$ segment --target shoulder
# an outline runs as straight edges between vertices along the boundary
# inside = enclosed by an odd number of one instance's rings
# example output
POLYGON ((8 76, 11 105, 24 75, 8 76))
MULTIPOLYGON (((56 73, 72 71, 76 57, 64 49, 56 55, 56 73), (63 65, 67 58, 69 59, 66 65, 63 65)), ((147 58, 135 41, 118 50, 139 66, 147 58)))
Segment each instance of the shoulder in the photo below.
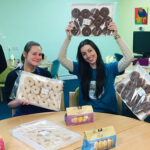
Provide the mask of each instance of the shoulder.
POLYGON ((52 78, 51 74, 48 70, 38 67, 39 71, 40 71, 40 75, 46 77, 52 78))
POLYGON ((109 74, 114 74, 115 75, 119 74, 118 69, 118 62, 116 61, 117 62, 113 62, 111 63, 105 64, 105 68, 106 74, 111 75, 109 74))
POLYGON ((118 68, 118 62, 117 61, 115 62, 109 63, 105 64, 107 63, 104 64, 106 69, 112 70, 113 69, 118 68))
POLYGON ((8 73, 7 77, 13 77, 11 78, 16 77, 17 77, 17 75, 16 71, 21 69, 19 67, 15 69, 8 73))

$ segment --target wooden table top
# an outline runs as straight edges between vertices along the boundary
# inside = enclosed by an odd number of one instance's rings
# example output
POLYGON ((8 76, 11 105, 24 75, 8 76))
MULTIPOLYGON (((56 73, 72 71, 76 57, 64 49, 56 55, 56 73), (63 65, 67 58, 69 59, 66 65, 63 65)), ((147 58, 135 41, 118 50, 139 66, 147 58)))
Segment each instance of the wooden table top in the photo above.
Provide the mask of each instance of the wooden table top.
MULTIPOLYGON (((74 126, 66 126, 64 119, 65 112, 52 112, 50 113, 42 113, 23 116, 10 118, 10 119, 1 120, 0 123, 0 137, 2 137, 4 141, 6 150, 33 150, 33 148, 12 136, 11 131, 13 128, 19 125, 24 123, 29 122, 36 120, 43 119, 50 121, 59 125, 63 127, 78 133, 83 136, 83 132, 87 130, 95 129, 109 126, 113 126, 115 129, 117 136, 116 146, 113 150, 149 150, 150 148, 150 124, 145 122, 122 116, 109 114, 99 113, 94 113, 94 122, 92 123, 74 126)), ((69 146, 62 149, 60 150, 74 150, 81 149, 82 144, 82 140, 80 141, 70 145, 69 146)))

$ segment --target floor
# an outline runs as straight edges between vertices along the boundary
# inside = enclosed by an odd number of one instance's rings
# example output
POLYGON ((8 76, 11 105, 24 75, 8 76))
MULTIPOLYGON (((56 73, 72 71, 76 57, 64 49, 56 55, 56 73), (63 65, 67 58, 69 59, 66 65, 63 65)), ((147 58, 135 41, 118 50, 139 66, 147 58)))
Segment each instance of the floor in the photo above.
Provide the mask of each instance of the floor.
MULTIPOLYGON (((79 83, 77 79, 63 79, 64 85, 64 95, 65 103, 65 107, 68 107, 69 105, 69 92, 71 91, 75 91, 76 87, 80 86, 79 85, 79 83)), ((0 120, 5 119, 12 117, 11 110, 7 105, 7 103, 5 100, 4 102, 0 102, 0 120)))

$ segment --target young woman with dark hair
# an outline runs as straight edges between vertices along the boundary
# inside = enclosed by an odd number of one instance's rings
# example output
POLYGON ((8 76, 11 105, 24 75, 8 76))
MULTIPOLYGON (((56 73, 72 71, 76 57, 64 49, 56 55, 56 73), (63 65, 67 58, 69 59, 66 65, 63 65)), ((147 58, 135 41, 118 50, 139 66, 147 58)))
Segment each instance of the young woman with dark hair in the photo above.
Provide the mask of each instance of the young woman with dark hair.
POLYGON ((13 94, 12 90, 13 88, 17 89, 18 88, 19 80, 19 74, 20 74, 22 70, 36 74, 46 77, 51 78, 51 76, 50 72, 49 72, 44 69, 38 67, 42 58, 42 49, 39 43, 32 41, 30 41, 25 45, 23 53, 21 57, 22 63, 23 61, 23 66, 21 67, 19 67, 8 74, 5 85, 5 91, 4 96, 6 101, 7 99, 8 103, 8 106, 12 108, 17 108, 16 114, 14 116, 24 115, 28 114, 44 112, 46 112, 51 111, 40 107, 30 105, 27 103, 15 100, 11 98, 11 96, 12 94, 16 96, 16 89, 13 94))
POLYGON ((80 106, 85 105, 92 105, 95 112, 101 112, 106 113, 119 114, 118 104, 117 103, 115 90, 114 85, 114 81, 116 76, 121 74, 125 69, 130 64, 133 59, 133 54, 122 40, 118 34, 117 31, 117 27, 114 22, 111 22, 108 27, 109 30, 113 31, 114 39, 115 37, 116 41, 121 49, 123 53, 123 57, 119 62, 115 62, 106 64, 103 61, 99 50, 97 46, 92 41, 87 39, 83 41, 79 44, 77 55, 77 58, 78 62, 73 62, 66 57, 67 49, 72 37, 71 32, 73 28, 71 22, 66 29, 67 36, 61 48, 58 58, 61 64, 70 71, 71 74, 77 75, 79 80, 80 80, 79 91, 79 104, 80 106))

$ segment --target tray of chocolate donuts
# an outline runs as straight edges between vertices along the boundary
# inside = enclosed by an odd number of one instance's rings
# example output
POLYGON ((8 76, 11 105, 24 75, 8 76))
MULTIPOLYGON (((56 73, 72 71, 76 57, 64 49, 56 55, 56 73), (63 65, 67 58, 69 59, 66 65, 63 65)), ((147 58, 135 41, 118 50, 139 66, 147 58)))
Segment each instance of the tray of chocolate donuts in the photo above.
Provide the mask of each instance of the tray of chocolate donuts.
POLYGON ((136 65, 132 70, 127 76, 127 77, 116 84, 116 90, 119 95, 123 101, 129 108, 140 120, 144 120, 147 116, 147 114, 150 110, 150 76, 140 65, 136 65))
POLYGON ((113 19, 114 5, 115 7, 114 3, 105 3, 103 4, 73 4, 72 6, 71 15, 73 27, 73 30, 71 31, 72 35, 77 36, 94 36, 107 35, 111 35, 111 31, 107 29, 109 24, 113 19))
POLYGON ((53 110, 59 111, 60 109, 61 101, 61 97, 63 86, 63 81, 55 79, 52 79, 38 75, 31 73, 23 71, 22 71, 18 88, 16 98, 17 100, 21 100, 22 101, 27 102, 30 104, 53 110))
POLYGON ((81 135, 78 134, 60 126, 53 123, 47 120, 36 120, 34 121, 25 123, 18 126, 13 129, 12 128, 12 132, 13 136, 25 143, 33 147, 34 149, 39 150, 56 150, 64 147, 69 145, 73 143, 81 140, 81 135))

